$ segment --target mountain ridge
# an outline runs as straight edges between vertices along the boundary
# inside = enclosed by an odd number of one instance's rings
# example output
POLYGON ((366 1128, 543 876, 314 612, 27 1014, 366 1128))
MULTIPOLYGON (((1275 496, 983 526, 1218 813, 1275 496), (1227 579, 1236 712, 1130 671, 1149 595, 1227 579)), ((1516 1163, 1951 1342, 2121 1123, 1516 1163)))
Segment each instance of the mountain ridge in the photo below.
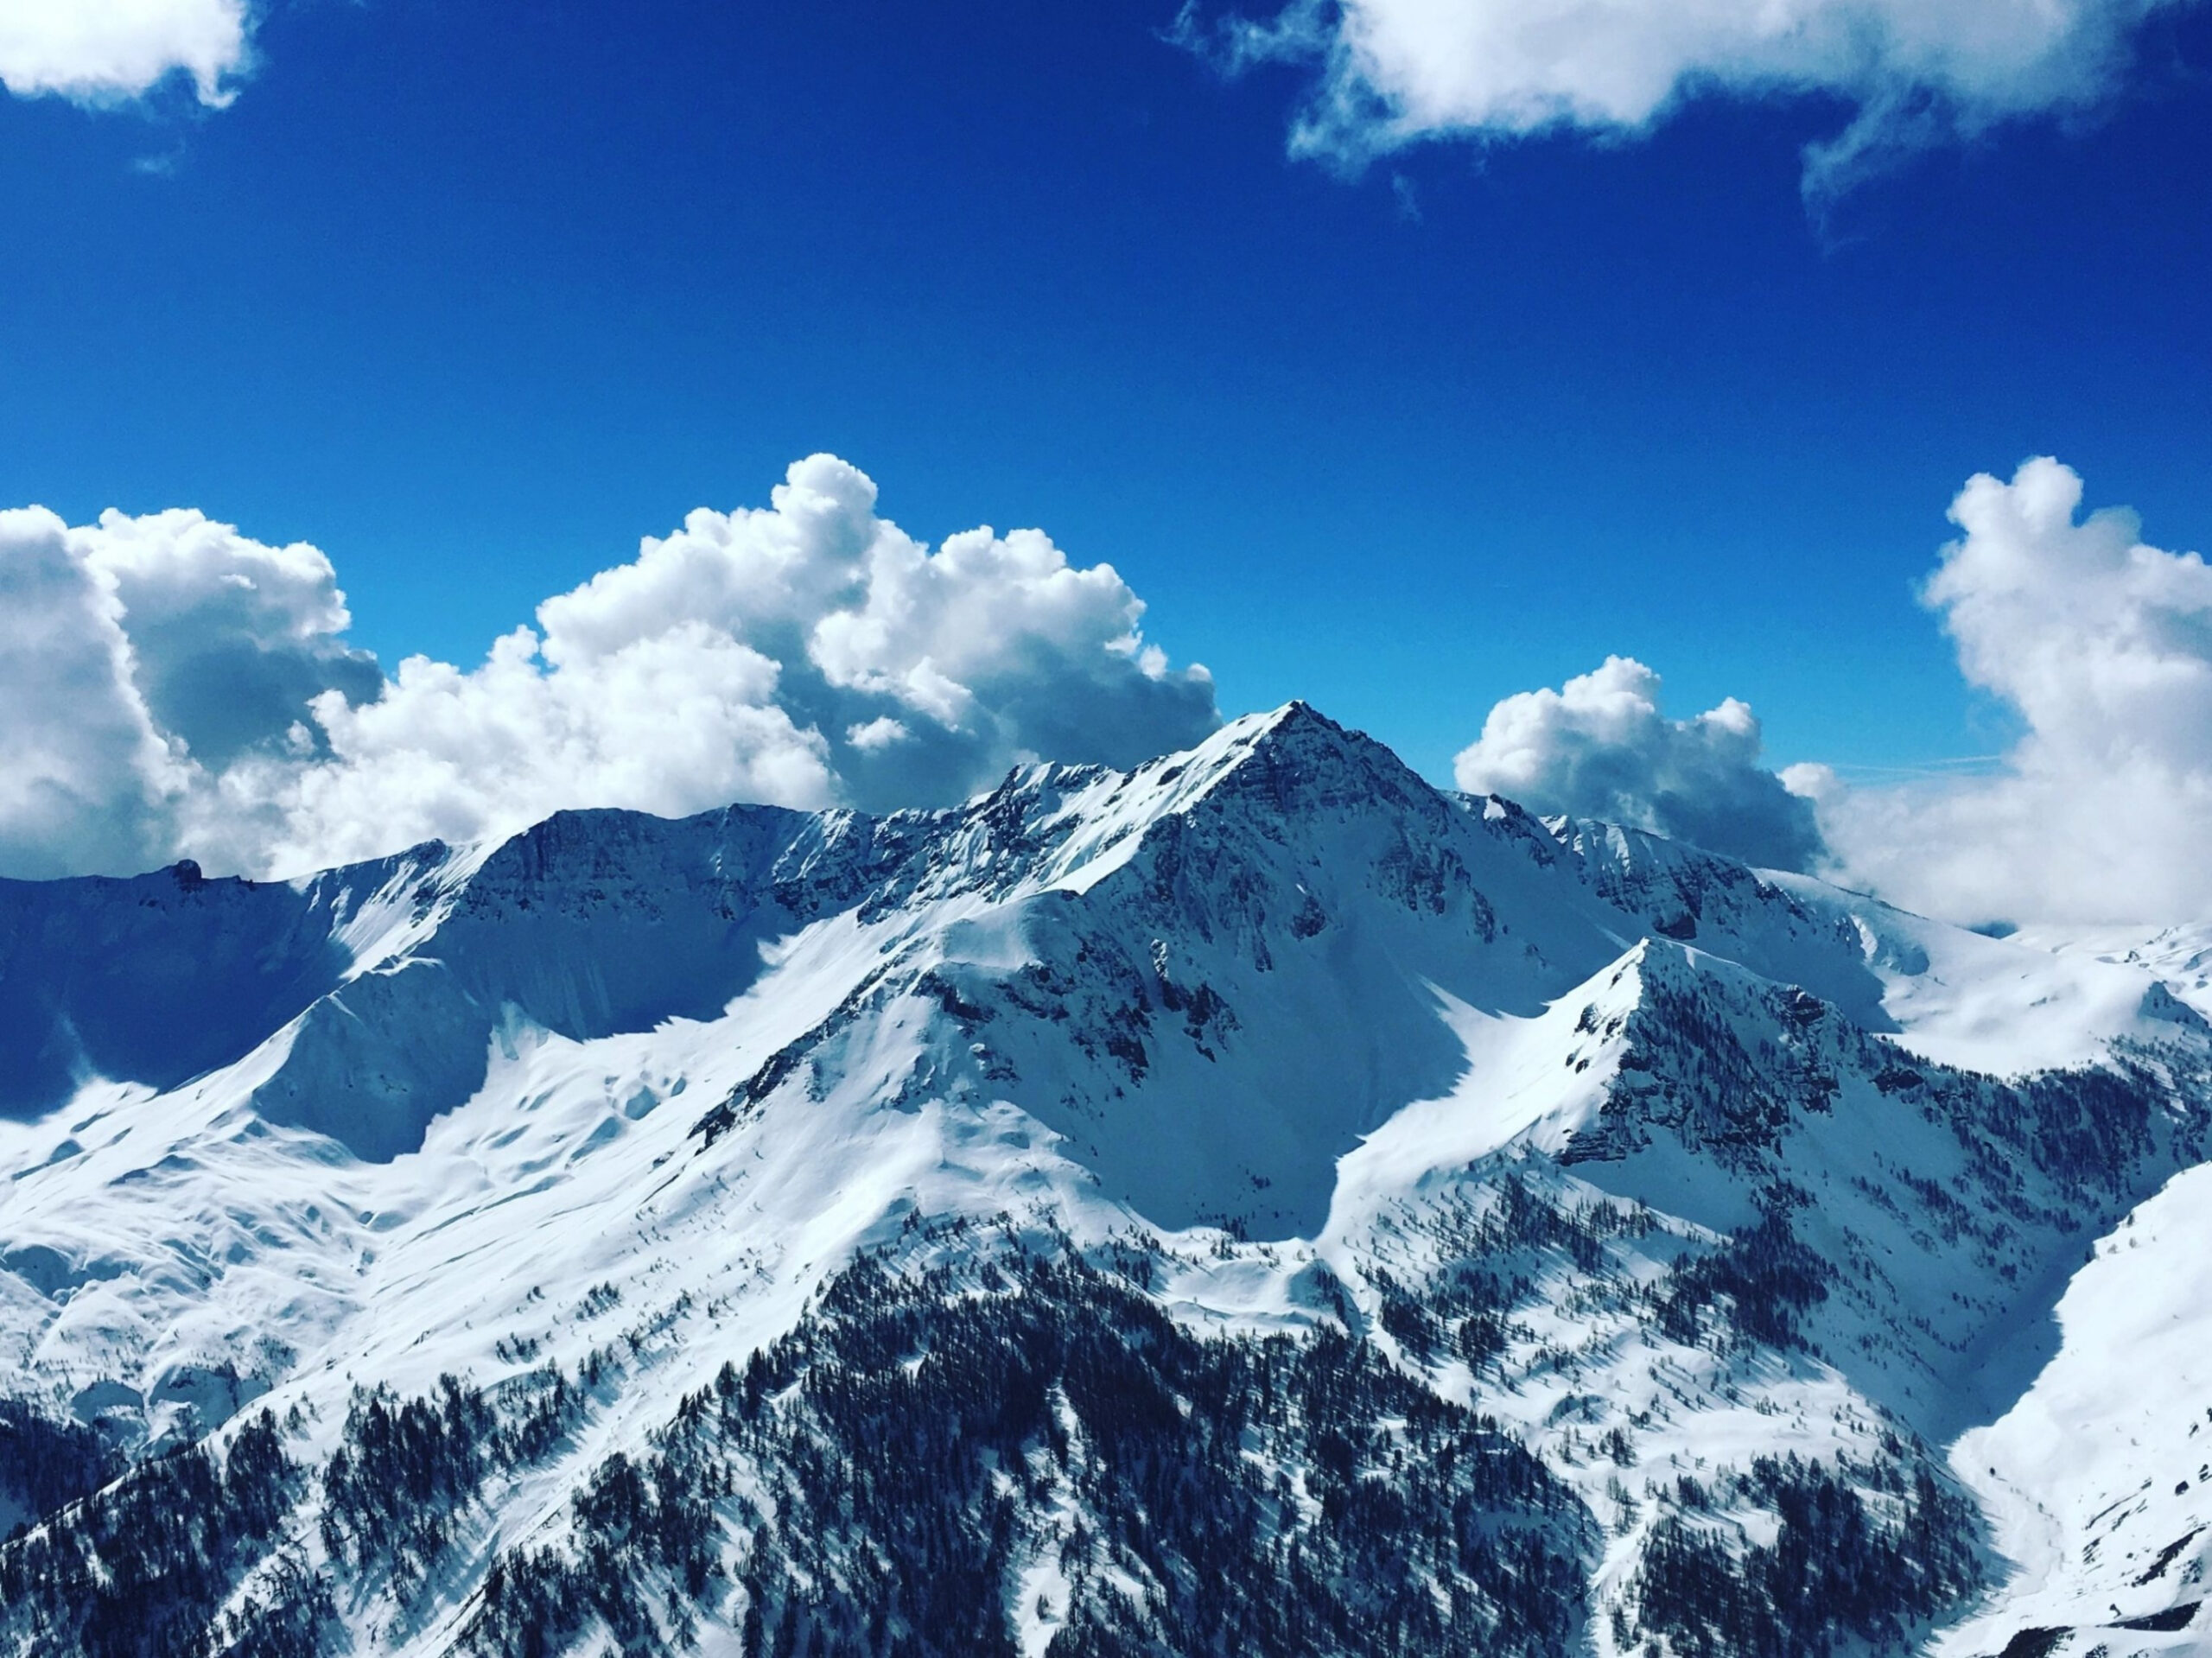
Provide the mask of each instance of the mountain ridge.
MULTIPOLYGON (((2203 1159, 2212 1028, 2139 965, 2038 954, 1643 835, 1431 789, 1383 748, 1294 703, 1132 771, 1032 765, 955 810, 882 817, 739 807, 684 820, 570 812, 492 848, 429 848, 263 892, 168 874, 0 897, 0 919, 103 895, 128 907, 107 947, 194 905, 284 921, 244 935, 331 948, 264 954, 273 990, 216 1030, 277 1020, 245 1053, 186 1077, 75 1077, 65 1102, 0 1126, 10 1208, 0 1246, 0 1386, 45 1424, 21 1430, 89 1488, 0 1553, 2 1640, 22 1650, 105 1652, 98 1624, 36 1585, 109 1582, 157 1451, 242 1464, 238 1514, 132 1603, 218 1650, 265 1627, 375 1653, 506 1652, 528 1621, 645 1651, 714 1629, 748 1650, 1184 1651, 1291 1639, 1252 1601, 1196 1594, 1230 1512, 1267 1546, 1235 1569, 1277 1574, 1330 1651, 1442 1649, 1523 1617, 1537 1652, 1986 1649, 2037 1629, 2171 1615, 2212 1549, 2184 1540, 2159 1573, 2113 1585, 2069 1527, 2029 1554, 2018 1478, 1945 1464, 1944 1445, 1998 1446, 1991 1469, 2035 1465, 2008 1420, 2088 1363, 2050 1315, 2083 1258, 2203 1159), (1139 1433, 1085 1377, 1100 1365, 1141 1400, 1203 1387, 1285 1483, 1256 1484, 1160 1419, 1139 1433), (1521 1484, 1465 1487, 1448 1559, 1399 1534, 1448 1441, 1456 1458, 1530 1458, 1521 1484), (951 1496, 859 1487, 861 1420, 936 1445, 951 1496), (916 1621, 879 1556, 896 1535, 958 1583, 959 1629, 916 1621), (1141 1536, 1142 1468, 1179 1467, 1202 1497, 1161 1539, 1141 1536), (413 1445, 404 1513, 348 1473, 413 1445), (941 1443, 931 1423, 966 1390, 1000 1414, 941 1443), (833 1494, 877 1529, 803 1522, 788 1504, 833 1494), (1160 1317, 1162 1346, 1124 1350, 1108 1331, 1160 1317), (2015 1583, 2042 1623, 2004 1621, 2015 1583), (1440 1426, 1391 1427, 1425 1399, 1440 1426), (1306 1401, 1283 1416, 1246 1386, 1306 1401)), ((0 995, 55 1002, 77 969, 28 958, 9 920, 0 995)), ((2069 1492, 2139 1477, 2134 1454, 2064 1475, 2069 1492)), ((2154 1552, 2186 1531, 2187 1493, 2143 1524, 2154 1552)))

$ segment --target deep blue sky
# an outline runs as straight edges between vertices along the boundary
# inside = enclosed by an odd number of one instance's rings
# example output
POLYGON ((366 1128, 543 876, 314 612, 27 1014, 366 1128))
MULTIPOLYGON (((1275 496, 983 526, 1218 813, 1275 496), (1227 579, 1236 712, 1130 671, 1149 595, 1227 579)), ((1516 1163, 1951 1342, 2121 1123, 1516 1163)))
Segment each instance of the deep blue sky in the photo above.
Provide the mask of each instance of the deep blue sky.
POLYGON ((2135 91, 2088 130, 2020 126, 1866 185, 1816 226, 1799 200, 1799 147, 1843 120, 1821 102, 1706 104, 1637 144, 1435 145, 1350 182, 1284 153, 1294 74, 1224 79, 1160 38, 1172 3, 823 1, 807 9, 575 0, 526 8, 309 0, 267 20, 259 69, 230 110, 87 112, 55 100, 0 99, 0 503, 44 502, 79 522, 105 506, 197 505, 264 540, 312 539, 334 558, 367 646, 474 663, 493 635, 696 505, 760 504, 790 459, 828 448, 874 473, 887 514, 930 539, 976 523, 1044 526, 1078 561, 1111 560, 1152 603, 1148 631, 1177 659, 1208 662, 1230 712, 1304 696, 1440 776, 1494 699, 1631 652, 1665 673, 1677 715, 1735 693, 1761 711, 1772 759, 1896 765, 1996 746, 1912 589, 1948 533, 1942 511, 1967 475, 2050 451, 2084 473, 2093 504, 2133 504, 2162 546, 2212 543, 2212 18, 2198 11, 2150 34, 2135 91))

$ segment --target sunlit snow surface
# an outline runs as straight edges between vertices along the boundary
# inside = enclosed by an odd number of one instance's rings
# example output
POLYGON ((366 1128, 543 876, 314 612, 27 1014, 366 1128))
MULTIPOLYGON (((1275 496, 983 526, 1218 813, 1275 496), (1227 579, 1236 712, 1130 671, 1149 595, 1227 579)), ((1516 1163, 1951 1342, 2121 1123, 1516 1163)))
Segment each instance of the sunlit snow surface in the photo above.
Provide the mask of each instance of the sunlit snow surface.
MULTIPOLYGON (((499 848, 435 848, 274 889, 180 880, 0 886, 0 996, 29 1078, 0 1128, 0 1388, 110 1426, 141 1450, 215 1431, 249 1401, 302 1409, 296 1456, 327 1454, 356 1385, 411 1393, 614 1352, 617 1373, 566 1450, 474 1509, 424 1607, 354 1584, 340 1608, 361 1651, 447 1652, 496 1553, 558 1534, 582 1472, 666 1423, 680 1398, 793 1324, 827 1279, 920 1216, 994 1217, 1086 1247, 1141 1235, 1166 1251, 1155 1296, 1194 1329, 1294 1330, 1345 1319, 1436 1388, 1510 1424, 1578 1493, 1605 1530, 1590 1572, 1599 1611, 1630 1591, 1666 1484, 1771 1455, 1879 1459, 1898 1432, 1945 1451, 1989 1516, 1993 1588, 1942 1651, 1994 1654, 2024 1628, 2081 1629, 2066 1652, 2171 1650, 2197 1637, 2101 1628, 2198 1598, 2212 1533, 2150 1561, 2210 1518, 2212 1239, 2201 1158, 2209 1052, 2200 944, 1985 939, 1800 877, 1759 873, 1648 836, 1433 791, 1380 749, 1294 704, 1130 773, 1035 767, 957 812, 876 819, 741 808, 674 824, 620 813, 569 814, 499 848), (1679 1258, 1750 1228, 1784 1182, 1794 1228, 1836 1273, 1794 1346, 1684 1344, 1655 1328, 1649 1304, 1679 1258), (2156 1099, 2140 1136, 2080 1177, 1976 1126, 2018 1106, 2005 1084, 2065 1066, 2128 1076, 2156 1099), (1385 1317, 1390 1298, 1503 1261, 1535 1287, 1494 1363, 1410 1349, 1385 1317), (1533 1243, 1507 1262, 1492 1223, 1509 1185, 1573 1212, 1611 1204, 1624 1229, 1580 1262, 1533 1243)), ((1059 1579, 1041 1541, 1008 1602, 1017 1645, 1041 1652, 1059 1579)), ((1039 1511, 1039 1537, 1074 1525, 1064 1490, 1039 1511)), ((1719 1519, 1756 1544, 1767 1521, 1750 1511, 1719 1519)))

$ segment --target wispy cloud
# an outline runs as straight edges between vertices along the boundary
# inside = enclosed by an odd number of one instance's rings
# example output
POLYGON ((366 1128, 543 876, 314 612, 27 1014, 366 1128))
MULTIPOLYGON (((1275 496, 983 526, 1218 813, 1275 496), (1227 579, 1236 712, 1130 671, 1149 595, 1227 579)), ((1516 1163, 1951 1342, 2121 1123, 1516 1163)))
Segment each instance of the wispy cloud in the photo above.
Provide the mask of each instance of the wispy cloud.
POLYGON ((1853 112, 1841 130, 1805 152, 1808 197, 1827 197, 1902 156, 2024 117, 2079 112, 2106 100, 2126 78, 2134 32, 2148 13, 2190 0, 1295 0, 1269 16, 1214 16, 1192 0, 1179 16, 1173 37, 1232 73, 1267 63, 1306 65, 1315 75, 1293 130, 1293 149, 1351 170, 1418 142, 1457 137, 1502 141, 1565 128, 1615 139, 1643 134, 1695 96, 1816 93, 1843 99, 1853 112))

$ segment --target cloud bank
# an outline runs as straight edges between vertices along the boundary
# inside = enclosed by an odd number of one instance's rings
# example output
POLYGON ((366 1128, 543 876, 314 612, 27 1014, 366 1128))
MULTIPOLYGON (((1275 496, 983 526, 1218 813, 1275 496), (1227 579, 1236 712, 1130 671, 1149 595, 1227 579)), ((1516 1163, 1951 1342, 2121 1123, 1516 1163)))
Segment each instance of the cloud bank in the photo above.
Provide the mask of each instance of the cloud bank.
POLYGON ((1449 137, 1510 138, 1565 127, 1615 137, 1640 134, 1698 94, 1821 94, 1843 100, 1853 112, 1840 134, 1808 151, 1808 191, 1832 190, 1885 156, 2025 116, 2081 111, 2109 95, 2126 73, 2133 33, 2148 13, 2179 0, 1295 0, 1268 21, 1204 24, 1194 0, 1180 19, 1181 38, 1236 67, 1263 60, 1314 63, 1319 77, 1294 129, 1294 149, 1351 165, 1422 140, 1449 137))
POLYGON ((2135 514, 2120 508, 2081 516, 2082 479, 2052 458, 2024 463, 2008 483, 1985 473, 1968 481, 1950 511, 1963 536, 1946 548, 1922 595, 1953 638, 1967 680, 2010 707, 2025 728, 1997 776, 1890 789, 1849 789, 1816 767, 1794 773, 1791 781, 1817 795, 1823 827, 1847 875, 1909 906, 1971 922, 2163 922, 2212 916, 2212 861, 2204 851, 2212 818, 2212 571, 2196 553, 2176 554, 2144 543, 2135 514))
POLYGON ((2024 462, 2008 482, 1985 473, 1969 480, 1949 510, 1962 535, 1944 549, 1920 596, 1953 639, 1963 677, 2015 715, 2023 733, 1993 772, 1881 787, 1853 787, 1821 765, 1796 765, 1777 776, 1761 765, 1758 722, 1736 699, 1690 720, 1669 721, 1659 709, 1659 677, 1639 662, 1616 657, 1560 689, 1518 694, 1498 703, 1454 767, 1462 789, 1504 794, 1537 810, 1631 823, 1765 866, 1815 872, 1923 912, 1971 924, 2162 924, 2212 916, 2212 577, 2202 557, 2145 544, 2135 514, 2120 508, 2082 515, 2083 480, 2052 458, 2024 462))
MULTIPOLYGON (((613 805, 677 815, 738 800, 882 809, 959 799, 1031 757, 1126 764, 1198 740, 1220 718, 1205 669, 1176 669, 1141 633, 1143 603, 1109 564, 1077 568, 1041 531, 975 530, 928 548, 878 514, 874 483, 848 463, 821 454, 793 465, 766 508, 696 511, 633 558, 546 602, 473 668, 411 657, 390 675, 348 639, 350 619, 332 562, 312 545, 271 546, 181 509, 73 527, 42 508, 0 514, 0 875, 131 872, 191 854, 213 869, 276 875, 382 853, 424 839, 496 836, 569 806, 613 805)), ((1498 703, 1453 767, 1459 787, 1507 795, 1536 810, 1629 823, 1766 867, 1815 870, 1925 912, 1969 923, 2161 923, 2212 916, 2212 571, 2198 556, 2152 547, 2126 510, 2082 513, 2082 480, 2055 460, 2036 459, 2006 480, 1977 475, 1951 506, 1959 530, 1921 594, 1955 642, 1964 677, 2014 713, 2023 733, 1994 773, 1893 787, 1853 787, 1817 765, 1767 770, 1758 719, 1735 698, 1687 720, 1664 713, 1659 676, 1631 658, 1498 703)))
POLYGON ((1219 721, 1205 670, 1174 670, 1139 631, 1143 604, 1109 565, 1076 568, 1041 531, 975 530, 928 549, 875 513, 876 486, 849 463, 819 454, 793 465, 766 509, 693 512, 674 535, 644 541, 638 557, 546 602, 474 669, 411 657, 390 677, 345 638, 350 620, 330 561, 312 546, 267 547, 196 512, 177 511, 73 528, 41 508, 0 513, 0 699, 22 714, 0 728, 0 874, 37 875, 142 868, 187 853, 215 869, 276 874, 381 854, 426 838, 467 840, 508 832, 568 806, 625 806, 675 816, 737 800, 879 809, 960 799, 1028 758, 1128 763, 1197 740, 1219 721))
POLYGON ((56 95, 87 104, 117 103, 139 98, 174 74, 189 79, 201 103, 218 107, 231 98, 230 83, 248 67, 251 21, 245 0, 0 0, 0 84, 16 97, 56 95))
POLYGON ((1591 817, 1633 825, 1764 867, 1802 871, 1812 867, 1823 851, 1812 807, 1760 765, 1761 728, 1750 707, 1733 698, 1690 720, 1670 721, 1660 710, 1661 678, 1640 662, 1615 655, 1592 673, 1569 679, 1560 690, 1542 689, 1510 696, 1492 708, 1478 740, 1455 757, 1454 779, 1465 791, 1504 795, 1542 814, 1591 817))

